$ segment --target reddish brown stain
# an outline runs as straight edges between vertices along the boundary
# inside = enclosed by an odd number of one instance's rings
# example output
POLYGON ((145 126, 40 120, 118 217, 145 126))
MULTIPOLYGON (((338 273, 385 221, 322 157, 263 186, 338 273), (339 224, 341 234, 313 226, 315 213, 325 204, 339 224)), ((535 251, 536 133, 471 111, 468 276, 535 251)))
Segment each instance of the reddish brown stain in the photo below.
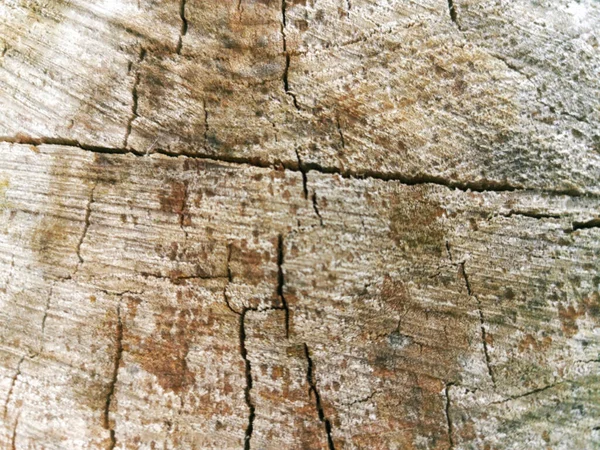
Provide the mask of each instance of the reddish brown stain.
POLYGON ((570 305, 566 307, 561 304, 558 307, 558 313, 561 324, 561 328, 567 337, 571 337, 577 333, 579 329, 577 322, 578 319, 584 316, 590 317, 593 321, 598 322, 600 319, 600 292, 594 292, 579 302, 576 306, 570 305))
POLYGON ((552 342, 552 338, 550 336, 546 336, 539 340, 535 339, 531 334, 527 334, 518 344, 518 349, 521 353, 528 350, 532 350, 536 352, 543 351, 549 348, 552 342))
POLYGON ((158 382, 163 389, 179 393, 187 389, 195 383, 195 377, 187 365, 187 357, 192 339, 192 333, 204 327, 210 327, 215 320, 210 310, 205 310, 201 308, 189 309, 179 309, 164 306, 155 316, 156 328, 153 334, 140 342, 138 351, 132 352, 135 359, 146 371, 156 376, 158 382))
POLYGON ((159 194, 160 207, 162 212, 177 214, 180 225, 185 226, 191 225, 191 220, 187 203, 189 194, 188 189, 188 183, 176 180, 169 181, 171 187, 169 192, 159 194))

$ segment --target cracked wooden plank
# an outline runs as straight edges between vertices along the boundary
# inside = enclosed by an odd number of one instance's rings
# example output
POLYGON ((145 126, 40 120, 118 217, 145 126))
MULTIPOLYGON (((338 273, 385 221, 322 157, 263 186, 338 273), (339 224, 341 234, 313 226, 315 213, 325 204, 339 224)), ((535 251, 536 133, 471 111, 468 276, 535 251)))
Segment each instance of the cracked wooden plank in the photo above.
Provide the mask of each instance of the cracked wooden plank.
POLYGON ((585 448, 598 446, 599 258, 598 60, 598 2, 494 2, 454 1, 293 0, 51 1, 10 1, 0 5, 0 101, 5 105, 0 120, 0 447, 5 448, 416 448, 585 448))

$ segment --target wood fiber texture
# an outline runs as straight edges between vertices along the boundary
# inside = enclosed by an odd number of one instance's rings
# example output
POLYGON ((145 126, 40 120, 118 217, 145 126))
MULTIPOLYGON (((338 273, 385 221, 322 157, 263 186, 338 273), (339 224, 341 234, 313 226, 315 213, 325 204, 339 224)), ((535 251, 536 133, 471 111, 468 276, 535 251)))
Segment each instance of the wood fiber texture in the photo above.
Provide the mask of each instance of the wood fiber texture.
POLYGON ((597 0, 217 0, 3 0, 0 9, 0 449, 591 449, 600 447, 600 5, 597 0))

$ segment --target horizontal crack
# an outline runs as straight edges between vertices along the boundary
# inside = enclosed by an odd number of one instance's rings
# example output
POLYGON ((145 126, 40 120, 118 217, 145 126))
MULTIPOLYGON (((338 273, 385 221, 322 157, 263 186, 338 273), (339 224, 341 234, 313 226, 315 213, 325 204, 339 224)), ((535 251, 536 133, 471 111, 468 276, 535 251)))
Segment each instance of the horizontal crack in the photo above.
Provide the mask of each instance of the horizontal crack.
POLYGON ((540 213, 525 211, 521 211, 511 210, 507 213, 499 213, 500 216, 507 217, 518 216, 531 218, 540 220, 543 219, 559 219, 565 217, 564 215, 544 213, 540 213))
POLYGON ((596 217, 596 218, 583 222, 573 222, 572 225, 572 231, 580 230, 581 229, 585 229, 600 228, 600 217, 596 217))
POLYGON ((397 182, 408 186, 429 184, 442 186, 462 191, 483 192, 521 192, 542 193, 575 197, 599 197, 595 194, 586 193, 576 189, 535 189, 496 180, 465 181, 451 180, 433 174, 405 174, 397 172, 385 172, 369 169, 342 169, 330 166, 323 166, 316 163, 303 162, 301 169, 296 161, 291 162, 279 161, 270 162, 258 157, 240 157, 229 155, 212 155, 186 151, 176 152, 157 148, 151 154, 139 150, 114 147, 95 146, 81 143, 77 140, 45 137, 35 138, 18 135, 14 137, 6 136, 0 136, 0 143, 7 143, 37 146, 42 145, 52 145, 77 148, 83 150, 103 154, 130 155, 138 157, 143 157, 156 154, 174 158, 180 157, 224 163, 241 164, 259 168, 275 168, 279 166, 286 170, 297 172, 306 172, 313 171, 323 174, 337 175, 347 179, 371 179, 389 182, 397 182))

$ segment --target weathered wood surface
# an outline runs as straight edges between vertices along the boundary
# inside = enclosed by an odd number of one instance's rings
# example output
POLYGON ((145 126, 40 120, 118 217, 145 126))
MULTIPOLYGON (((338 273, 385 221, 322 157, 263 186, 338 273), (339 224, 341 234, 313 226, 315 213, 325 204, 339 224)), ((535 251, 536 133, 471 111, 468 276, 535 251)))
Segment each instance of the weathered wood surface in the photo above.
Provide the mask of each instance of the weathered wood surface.
POLYGON ((9 449, 184 448, 447 449, 600 448, 600 52, 600 4, 596 1, 530 1, 420 0, 415 2, 351 0, 261 1, 6 0, 0 4, 0 417, 0 447, 9 449))

